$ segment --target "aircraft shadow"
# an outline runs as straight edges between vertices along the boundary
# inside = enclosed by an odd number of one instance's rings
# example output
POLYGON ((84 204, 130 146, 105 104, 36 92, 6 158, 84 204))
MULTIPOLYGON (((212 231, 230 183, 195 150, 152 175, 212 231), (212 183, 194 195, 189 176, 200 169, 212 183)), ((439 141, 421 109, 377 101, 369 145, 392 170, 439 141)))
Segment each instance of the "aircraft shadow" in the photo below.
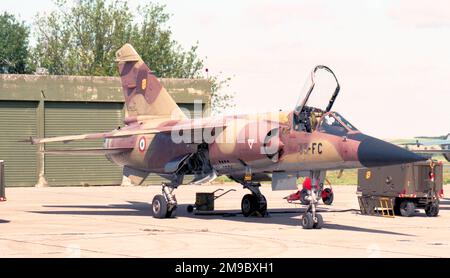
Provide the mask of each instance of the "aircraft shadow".
MULTIPOLYGON (((286 226, 300 226, 300 219, 293 217, 303 214, 305 210, 304 208, 281 209, 269 209, 269 217, 244 217, 240 211, 236 210, 222 210, 209 212, 187 213, 187 204, 179 204, 177 211, 177 217, 182 217, 206 220, 215 220, 219 219, 238 222, 265 224, 276 224, 286 226)), ((152 216, 151 208, 149 203, 129 201, 125 204, 97 205, 87 205, 47 206, 42 207, 47 208, 74 209, 72 210, 59 210, 37 211, 29 211, 33 213, 55 215, 86 215, 109 216, 152 216)), ((327 223, 326 216, 324 215, 325 221, 323 229, 328 229, 360 232, 382 234, 406 236, 412 236, 407 234, 381 230, 344 225, 327 223)), ((353 209, 337 210, 330 208, 319 208, 317 211, 323 214, 330 213, 341 213, 355 211, 360 211, 353 209)))
POLYGON ((43 208, 77 209, 75 210, 63 210, 35 211, 30 211, 28 212, 42 214, 66 215, 79 215, 118 216, 153 216, 150 208, 150 204, 146 202, 141 202, 127 201, 127 204, 96 205, 44 205, 43 208))

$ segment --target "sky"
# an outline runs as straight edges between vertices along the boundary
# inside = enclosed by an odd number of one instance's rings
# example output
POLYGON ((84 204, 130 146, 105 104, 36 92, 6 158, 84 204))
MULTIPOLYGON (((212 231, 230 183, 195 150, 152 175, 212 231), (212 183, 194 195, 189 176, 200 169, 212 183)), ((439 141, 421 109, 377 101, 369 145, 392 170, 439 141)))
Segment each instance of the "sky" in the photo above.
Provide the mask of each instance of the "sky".
MULTIPOLYGON (((211 73, 232 78, 227 90, 235 94, 235 108, 227 110, 226 114, 290 110, 294 108, 306 79, 315 65, 327 65, 334 71, 341 85, 341 91, 333 108, 363 132, 381 138, 400 138, 424 135, 440 135, 450 133, 450 2, 443 0, 426 1, 412 0, 392 0, 388 1, 364 0, 343 0, 339 1, 323 0, 305 1, 291 0, 230 0, 226 1, 210 0, 160 0, 172 16, 169 22, 174 38, 186 49, 198 41, 199 45, 198 53, 211 73)), ((55 8, 51 0, 31 1, 1 0, 0 11, 8 11, 31 23, 36 12, 46 12, 55 8)), ((149 1, 128 1, 132 10, 149 1)), ((324 109, 327 99, 332 91, 320 93, 324 109)))

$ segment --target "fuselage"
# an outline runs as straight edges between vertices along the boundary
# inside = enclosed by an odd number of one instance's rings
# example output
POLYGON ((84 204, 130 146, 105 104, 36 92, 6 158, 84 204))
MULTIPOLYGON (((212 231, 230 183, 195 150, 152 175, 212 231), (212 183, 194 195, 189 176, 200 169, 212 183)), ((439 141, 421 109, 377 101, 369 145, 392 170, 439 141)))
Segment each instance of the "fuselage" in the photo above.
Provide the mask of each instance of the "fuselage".
MULTIPOLYGON (((133 148, 129 151, 119 154, 108 155, 108 159, 117 164, 159 174, 172 174, 173 168, 168 169, 167 165, 197 152, 200 145, 207 146, 207 159, 214 170, 220 175, 240 175, 251 169, 252 173, 295 172, 313 170, 347 169, 401 163, 407 160, 421 160, 419 156, 391 144, 363 134, 355 128, 339 115, 331 112, 323 115, 316 120, 314 127, 307 131, 296 128, 292 113, 279 112, 273 113, 231 116, 220 118, 208 118, 197 121, 209 122, 218 127, 190 131, 189 135, 187 130, 180 132, 162 132, 157 134, 137 135, 126 138, 109 139, 105 141, 105 148, 118 147, 133 148)), ((171 120, 159 118, 137 118, 130 121, 122 130, 139 130, 157 126, 161 128, 174 127, 181 125, 194 124, 194 120, 171 120)))

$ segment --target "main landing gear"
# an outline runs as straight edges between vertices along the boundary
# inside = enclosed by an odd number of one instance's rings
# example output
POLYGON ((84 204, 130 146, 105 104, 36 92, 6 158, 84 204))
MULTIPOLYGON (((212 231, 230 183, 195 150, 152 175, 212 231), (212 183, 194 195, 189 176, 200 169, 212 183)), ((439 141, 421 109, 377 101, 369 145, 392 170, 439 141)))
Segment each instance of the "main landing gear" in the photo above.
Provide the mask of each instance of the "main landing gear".
POLYGON ((171 218, 176 216, 177 202, 175 195, 173 193, 177 186, 172 185, 164 183, 162 185, 162 194, 157 195, 153 198, 152 205, 153 218, 171 218))
POLYGON ((267 201, 264 195, 261 193, 259 187, 262 185, 259 183, 248 182, 243 184, 244 188, 251 190, 251 194, 246 194, 243 198, 241 203, 241 207, 242 213, 245 217, 254 216, 258 216, 263 217, 268 215, 267 210, 267 201))

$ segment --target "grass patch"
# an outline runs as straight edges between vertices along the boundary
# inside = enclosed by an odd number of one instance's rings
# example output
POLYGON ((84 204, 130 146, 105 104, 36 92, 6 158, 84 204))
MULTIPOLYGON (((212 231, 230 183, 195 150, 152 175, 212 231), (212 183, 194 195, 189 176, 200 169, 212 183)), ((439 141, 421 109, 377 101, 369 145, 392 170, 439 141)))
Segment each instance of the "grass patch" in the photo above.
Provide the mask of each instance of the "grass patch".
POLYGON ((327 178, 332 185, 356 185, 357 183, 357 169, 350 169, 348 170, 344 170, 344 171, 341 177, 339 179, 338 176, 340 171, 327 171, 327 178))

